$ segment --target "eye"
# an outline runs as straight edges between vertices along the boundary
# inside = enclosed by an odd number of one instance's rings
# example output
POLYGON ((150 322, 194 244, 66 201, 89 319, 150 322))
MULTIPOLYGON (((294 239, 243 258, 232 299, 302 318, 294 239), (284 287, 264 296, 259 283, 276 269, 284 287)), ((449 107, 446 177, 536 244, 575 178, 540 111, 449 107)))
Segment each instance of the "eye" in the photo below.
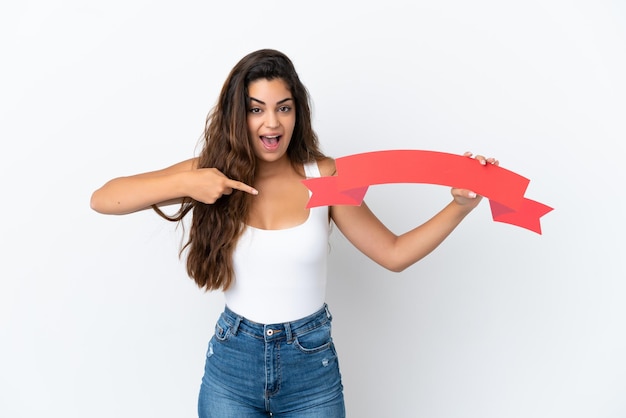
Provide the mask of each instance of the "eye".
POLYGON ((291 106, 281 106, 279 109, 280 112, 288 112, 292 110, 291 106))
POLYGON ((261 111, 261 109, 257 107, 252 107, 254 108, 250 108, 249 111, 251 113, 260 113, 261 111))

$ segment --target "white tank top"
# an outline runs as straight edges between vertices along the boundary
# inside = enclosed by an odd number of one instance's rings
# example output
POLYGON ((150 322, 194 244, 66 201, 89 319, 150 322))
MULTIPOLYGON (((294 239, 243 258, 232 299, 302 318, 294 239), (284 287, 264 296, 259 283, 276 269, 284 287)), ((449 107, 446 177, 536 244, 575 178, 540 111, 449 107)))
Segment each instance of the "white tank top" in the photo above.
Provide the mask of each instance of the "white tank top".
MULTIPOLYGON (((327 205, 309 209, 309 216, 304 223, 291 228, 276 230, 265 230, 247 226, 239 239, 233 254, 234 280, 229 289, 224 292, 226 305, 234 312, 250 320, 263 324, 272 324, 288 322, 302 318, 318 311, 324 305, 326 292, 328 243, 330 229, 327 205)), ((304 164, 306 178, 321 176, 316 162, 304 164)))

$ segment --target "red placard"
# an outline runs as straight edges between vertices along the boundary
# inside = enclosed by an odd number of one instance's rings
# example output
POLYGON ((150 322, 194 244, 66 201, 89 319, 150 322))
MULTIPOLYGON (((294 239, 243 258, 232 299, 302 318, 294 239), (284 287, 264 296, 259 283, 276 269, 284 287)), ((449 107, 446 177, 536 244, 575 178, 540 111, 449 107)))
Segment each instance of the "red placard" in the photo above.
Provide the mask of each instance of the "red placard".
POLYGON ((530 180, 520 175, 496 165, 488 164, 482 165, 475 159, 460 155, 440 152, 419 150, 386 150, 352 155, 336 159, 337 176, 333 176, 307 179, 302 182, 313 192, 306 208, 321 206, 344 205, 360 205, 370 185, 397 183, 420 183, 440 185, 471 190, 489 199, 493 220, 518 226, 541 234, 540 218, 554 209, 524 196, 530 180))

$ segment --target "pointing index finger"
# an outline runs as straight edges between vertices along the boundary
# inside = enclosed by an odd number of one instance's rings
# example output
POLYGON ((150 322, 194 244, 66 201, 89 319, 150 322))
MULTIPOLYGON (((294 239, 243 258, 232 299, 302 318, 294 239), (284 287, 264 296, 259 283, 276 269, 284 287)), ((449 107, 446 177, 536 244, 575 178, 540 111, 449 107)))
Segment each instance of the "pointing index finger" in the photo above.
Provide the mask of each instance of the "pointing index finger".
POLYGON ((254 188, 242 182, 230 179, 226 183, 228 187, 249 193, 249 194, 256 195, 258 194, 258 191, 254 188))

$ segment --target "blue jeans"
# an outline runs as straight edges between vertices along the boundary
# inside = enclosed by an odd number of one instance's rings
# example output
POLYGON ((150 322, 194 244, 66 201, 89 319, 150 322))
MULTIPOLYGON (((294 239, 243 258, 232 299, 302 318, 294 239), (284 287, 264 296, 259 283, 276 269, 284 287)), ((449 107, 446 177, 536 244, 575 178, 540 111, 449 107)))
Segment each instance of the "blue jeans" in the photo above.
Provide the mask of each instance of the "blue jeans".
POLYGON ((345 418, 343 391, 337 356, 331 336, 331 316, 326 304, 317 313, 290 323, 264 325, 253 322, 236 314, 226 307, 217 322, 214 335, 210 340, 206 356, 206 362, 198 402, 198 413, 200 418, 246 418, 250 417, 313 418, 345 418))

